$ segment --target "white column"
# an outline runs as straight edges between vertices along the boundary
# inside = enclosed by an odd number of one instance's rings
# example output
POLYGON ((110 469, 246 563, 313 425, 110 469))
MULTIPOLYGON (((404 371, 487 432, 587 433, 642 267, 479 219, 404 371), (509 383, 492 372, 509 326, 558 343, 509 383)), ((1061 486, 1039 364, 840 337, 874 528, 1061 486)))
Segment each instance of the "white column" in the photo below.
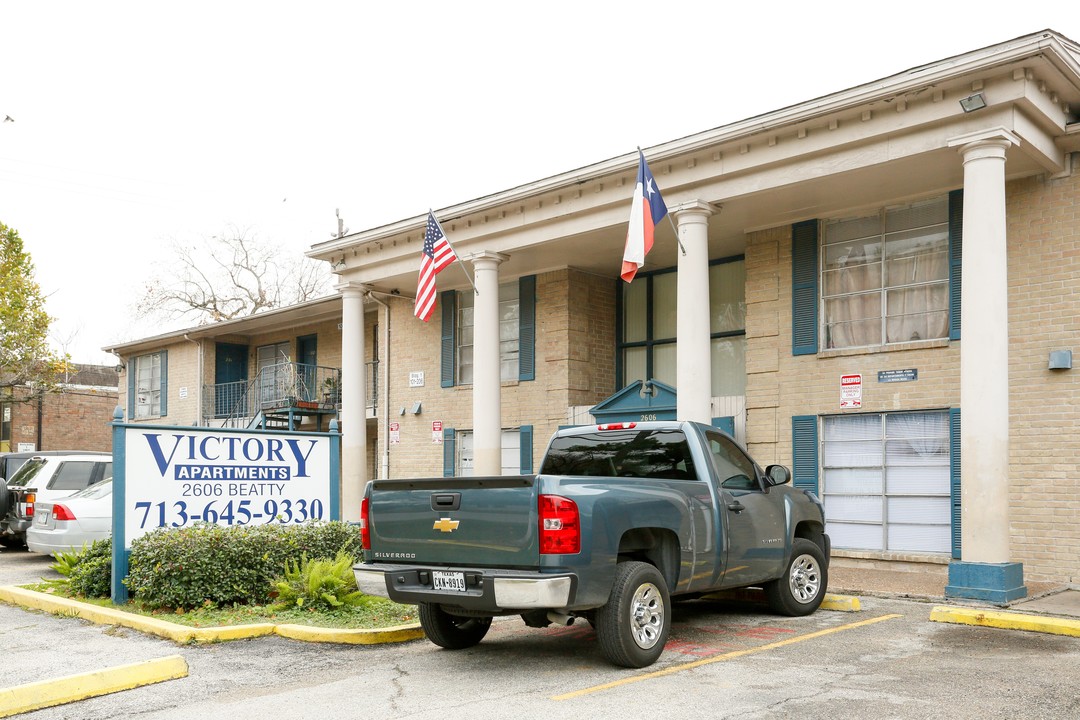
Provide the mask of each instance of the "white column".
POLYGON ((678 250, 677 328, 677 416, 679 420, 711 423, 711 339, 709 287, 708 219, 714 210, 708 203, 693 201, 676 206, 671 211, 678 224, 678 234, 683 247, 678 250))
POLYGON ((962 558, 964 562, 1003 563, 1009 562, 1009 416, 1008 297, 1005 192, 1005 155, 1008 147, 1020 141, 1003 127, 950 140, 950 146, 958 147, 964 162, 963 243, 960 382, 961 407, 962 558))
POLYGON ((499 287, 498 265, 508 258, 498 253, 484 252, 470 256, 473 265, 477 294, 474 299, 473 358, 474 367, 473 388, 473 431, 475 476, 501 475, 501 391, 500 358, 499 287))
POLYGON ((341 464, 341 516, 344 521, 357 523, 360 519, 360 506, 365 485, 367 481, 366 405, 365 338, 363 304, 364 285, 356 283, 343 283, 337 287, 343 298, 342 333, 341 404, 342 459, 341 464))

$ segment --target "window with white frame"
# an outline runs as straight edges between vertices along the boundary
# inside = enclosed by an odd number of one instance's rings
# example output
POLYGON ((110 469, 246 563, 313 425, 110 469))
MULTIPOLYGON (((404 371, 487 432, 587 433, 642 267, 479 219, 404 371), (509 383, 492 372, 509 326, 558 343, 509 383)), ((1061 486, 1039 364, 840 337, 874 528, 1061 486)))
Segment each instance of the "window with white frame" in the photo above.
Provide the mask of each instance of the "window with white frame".
POLYGON ((824 348, 841 348, 875 346, 949 337, 949 204, 946 196, 902 206, 886 208, 872 215, 828 221, 824 225, 821 252, 824 348))
MULTIPOLYGON (((518 380, 519 374, 519 353, 520 321, 519 282, 515 282, 499 285, 499 331, 500 353, 500 377, 502 381, 518 380)), ((475 295, 472 290, 460 292, 458 296, 456 336, 456 384, 472 384, 474 380, 474 319, 475 295)))
POLYGON ((161 365, 162 353, 155 353, 147 355, 139 356, 134 359, 135 367, 135 390, 134 415, 135 419, 161 417, 162 369, 161 365))
POLYGON ((826 513, 827 528, 835 548, 862 550, 946 553, 951 551, 950 433, 948 411, 832 416, 822 418, 822 497, 826 513))
MULTIPOLYGON (((521 434, 519 430, 503 430, 501 437, 501 475, 521 475, 521 434)), ((457 477, 470 477, 474 475, 474 435, 472 431, 466 430, 457 432, 457 446, 458 452, 455 473, 457 477)))

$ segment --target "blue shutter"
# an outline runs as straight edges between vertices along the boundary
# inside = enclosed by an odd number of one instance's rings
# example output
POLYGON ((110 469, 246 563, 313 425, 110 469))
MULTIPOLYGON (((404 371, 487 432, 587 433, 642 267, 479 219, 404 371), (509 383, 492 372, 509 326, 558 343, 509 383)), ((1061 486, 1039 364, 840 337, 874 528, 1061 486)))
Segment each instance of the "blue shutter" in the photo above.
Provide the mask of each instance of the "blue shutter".
POLYGON ((949 409, 950 447, 950 477, 952 524, 952 557, 959 560, 962 556, 961 551, 961 410, 957 408, 949 409))
POLYGON ((166 349, 159 352, 160 358, 160 416, 164 418, 167 414, 168 382, 168 353, 166 349))
POLYGON ((456 444, 454 428, 444 428, 443 433, 443 460, 444 464, 443 473, 444 477, 455 477, 455 448, 456 444))
POLYGON ((128 405, 126 422, 132 422, 135 416, 135 395, 136 391, 135 386, 137 370, 137 357, 131 357, 128 361, 127 366, 128 380, 127 385, 128 393, 127 404, 128 405))
POLYGON ((521 474, 533 474, 533 425, 524 425, 520 427, 520 470, 521 474))
POLYGON ((793 224, 792 229, 792 348, 793 355, 817 354, 818 347, 818 221, 812 220, 793 224))
POLYGON ((729 436, 734 437, 735 430, 734 425, 734 416, 725 416, 723 417, 712 418, 712 425, 717 428, 728 434, 729 436))
POLYGON ((800 489, 810 490, 817 493, 819 486, 818 437, 818 416, 794 416, 792 420, 793 440, 793 486, 800 489))
POLYGON ((959 340, 961 333, 962 246, 963 212, 963 190, 956 190, 949 193, 949 299, 950 307, 949 336, 950 340, 959 340))
POLYGON ((441 353, 441 387, 453 387, 455 383, 455 347, 456 291, 445 291, 440 294, 440 300, 442 308, 441 353))
POLYGON ((536 275, 531 275, 519 278, 519 381, 530 381, 535 380, 535 318, 536 296, 536 275))

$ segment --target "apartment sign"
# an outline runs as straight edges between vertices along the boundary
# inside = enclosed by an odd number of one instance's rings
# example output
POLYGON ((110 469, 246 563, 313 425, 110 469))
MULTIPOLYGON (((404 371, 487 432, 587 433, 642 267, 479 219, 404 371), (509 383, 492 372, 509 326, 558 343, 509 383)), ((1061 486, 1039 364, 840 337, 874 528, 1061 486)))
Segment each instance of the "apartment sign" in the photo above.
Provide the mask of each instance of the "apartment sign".
POLYGON ((841 375, 840 409, 850 409, 861 408, 862 404, 862 377, 859 373, 850 375, 841 375))

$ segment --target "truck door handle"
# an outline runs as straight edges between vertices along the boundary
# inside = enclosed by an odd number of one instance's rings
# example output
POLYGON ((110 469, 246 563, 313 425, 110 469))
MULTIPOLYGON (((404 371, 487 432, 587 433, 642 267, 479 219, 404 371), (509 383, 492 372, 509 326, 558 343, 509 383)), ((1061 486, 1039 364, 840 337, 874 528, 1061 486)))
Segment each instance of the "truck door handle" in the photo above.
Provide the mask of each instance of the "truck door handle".
POLYGON ((441 511, 447 511, 458 510, 460 506, 461 493, 456 492, 452 493, 434 493, 431 495, 430 504, 432 510, 441 511))
POLYGON ((735 502, 728 503, 727 508, 731 511, 737 514, 745 510, 745 506, 741 504, 738 500, 733 501, 735 502))

